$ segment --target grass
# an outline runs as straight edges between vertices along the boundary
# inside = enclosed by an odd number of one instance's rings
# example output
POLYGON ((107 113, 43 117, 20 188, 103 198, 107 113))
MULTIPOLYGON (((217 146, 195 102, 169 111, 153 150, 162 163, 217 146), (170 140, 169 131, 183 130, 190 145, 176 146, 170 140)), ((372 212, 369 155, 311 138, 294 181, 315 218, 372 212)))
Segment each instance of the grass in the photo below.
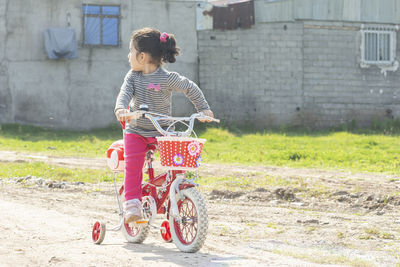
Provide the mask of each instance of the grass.
MULTIPOLYGON (((199 137, 207 139, 202 156, 205 162, 252 165, 267 165, 309 168, 334 169, 347 170, 361 172, 376 172, 392 174, 400 174, 400 135, 376 131, 351 132, 347 131, 323 131, 315 132, 296 130, 298 131, 287 131, 241 132, 220 128, 207 128, 199 131, 199 137)), ((39 153, 48 155, 90 157, 104 157, 106 150, 112 142, 122 138, 120 127, 113 127, 86 132, 48 130, 36 127, 7 124, 0 127, 0 150, 8 150, 39 153)))
POLYGON ((205 148, 205 159, 226 163, 230 163, 235 162, 245 164, 274 165, 281 166, 348 170, 364 172, 379 172, 395 174, 400 174, 400 136, 389 136, 381 134, 360 134, 345 132, 334 132, 307 134, 290 134, 272 132, 249 134, 238 136, 226 130, 220 129, 208 129, 201 137, 208 139, 205 148))
MULTIPOLYGON (((110 170, 106 168, 102 169, 66 168, 47 164, 43 162, 19 162, 13 163, 0 161, 0 178, 23 177, 29 175, 55 181, 82 182, 95 183, 112 181, 112 174, 110 170)), ((251 177, 230 176, 224 177, 214 177, 208 176, 206 177, 199 177, 194 181, 199 184, 201 190, 207 191, 211 191, 216 188, 220 190, 240 191, 247 190, 253 190, 257 188, 267 188, 279 186, 289 186, 296 188, 300 191, 304 189, 298 179, 282 179, 278 177, 267 176, 251 177)), ((308 186, 306 194, 313 194, 316 190, 320 190, 318 183, 308 186)), ((118 179, 122 182, 123 175, 119 174, 118 179)), ((144 181, 148 180, 147 174, 144 174, 144 181)), ((191 173, 187 173, 189 178, 191 173)))
MULTIPOLYGON (((375 228, 366 228, 364 232, 370 236, 375 236, 377 238, 385 239, 390 240, 394 240, 395 238, 395 236, 393 234, 385 232, 382 232, 375 228)), ((361 236, 364 237, 366 236, 361 236)), ((360 239, 362 239, 361 237, 360 239)))
POLYGON ((265 175, 254 178, 253 177, 233 176, 214 176, 200 177, 196 179, 196 182, 211 188, 218 188, 222 190, 238 191, 247 190, 253 190, 257 188, 263 187, 280 186, 296 186, 298 185, 297 181, 293 181, 286 179, 265 175))
POLYGON ((345 238, 345 234, 342 232, 338 231, 337 233, 337 237, 340 239, 341 239, 345 238))
MULTIPOLYGON (((29 175, 51 180, 60 181, 78 182, 78 181, 91 183, 106 182, 112 181, 112 172, 105 167, 104 170, 99 169, 67 168, 50 165, 43 162, 21 162, 13 163, 0 161, 0 178, 19 177, 24 177, 29 175)), ((283 180, 279 178, 271 177, 267 176, 259 179, 228 176, 230 177, 200 177, 195 180, 195 182, 201 185, 202 190, 209 191, 216 188, 237 191, 245 189, 251 190, 260 187, 265 187, 281 185, 297 185, 296 181, 292 182, 283 180), (254 184, 250 181, 254 179, 254 184)), ((148 179, 147 174, 144 174, 144 180, 148 179)), ((122 174, 120 174, 121 179, 122 181, 122 174)))
POLYGON ((92 157, 104 157, 106 150, 112 142, 122 138, 121 130, 117 127, 112 127, 105 129, 99 129, 88 132, 86 131, 80 131, 50 130, 32 126, 27 126, 11 124, 0 125, 0 150, 7 150, 40 153, 48 155, 67 156, 92 157))
MULTIPOLYGON (((86 169, 75 169, 58 167, 46 164, 42 162, 24 163, 12 163, 0 162, 0 178, 17 177, 24 177, 28 175, 39 177, 45 179, 60 181, 79 182, 77 181, 91 183, 108 182, 112 181, 112 176, 111 172, 105 169, 104 170, 86 169)), ((121 181, 123 179, 119 177, 121 181)))
POLYGON ((298 196, 317 197, 323 196, 329 194, 329 187, 318 181, 314 181, 311 183, 305 183, 303 179, 294 177, 292 178, 284 178, 255 173, 256 175, 248 177, 239 175, 225 176, 201 176, 194 181, 201 185, 203 189, 210 191, 213 189, 218 188, 219 190, 240 191, 246 190, 249 191, 261 188, 269 189, 279 187, 289 187, 298 191, 298 196))

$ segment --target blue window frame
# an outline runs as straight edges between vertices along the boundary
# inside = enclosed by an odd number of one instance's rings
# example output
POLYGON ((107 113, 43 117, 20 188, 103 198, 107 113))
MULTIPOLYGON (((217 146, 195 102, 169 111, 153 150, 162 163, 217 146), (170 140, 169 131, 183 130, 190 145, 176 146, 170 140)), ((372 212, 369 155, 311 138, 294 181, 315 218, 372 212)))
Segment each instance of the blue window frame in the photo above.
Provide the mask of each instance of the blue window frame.
POLYGON ((96 5, 82 4, 83 18, 83 44, 93 46, 119 46, 120 32, 119 34, 120 22, 120 6, 110 5, 96 5))

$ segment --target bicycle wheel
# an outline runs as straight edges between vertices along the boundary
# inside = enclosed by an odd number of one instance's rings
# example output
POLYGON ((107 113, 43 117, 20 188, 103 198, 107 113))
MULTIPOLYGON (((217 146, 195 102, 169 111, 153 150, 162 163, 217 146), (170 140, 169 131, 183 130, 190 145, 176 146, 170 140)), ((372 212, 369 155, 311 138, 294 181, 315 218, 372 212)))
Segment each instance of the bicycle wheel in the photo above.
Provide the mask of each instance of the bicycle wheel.
POLYGON ((105 237, 106 229, 106 224, 102 222, 96 221, 94 225, 93 224, 92 233, 92 239, 95 244, 101 244, 103 241, 105 237))
POLYGON ((147 237, 149 232, 150 226, 147 224, 142 225, 128 224, 124 223, 122 228, 121 229, 122 232, 127 241, 131 243, 142 243, 147 237))
MULTIPOLYGON (((148 223, 138 225, 133 223, 129 224, 123 223, 121 230, 124 236, 128 242, 133 243, 142 243, 147 237, 149 233, 150 228, 150 224, 148 223)), ((143 198, 142 204, 143 208, 143 215, 144 219, 148 220, 151 218, 152 214, 151 202, 147 198, 143 198)))
POLYGON ((197 252, 203 245, 206 237, 208 226, 208 218, 205 203, 200 193, 193 188, 188 188, 181 191, 183 198, 182 200, 177 194, 177 203, 179 212, 181 219, 181 223, 177 222, 172 216, 169 216, 170 229, 173 241, 179 250, 190 253, 197 252))
POLYGON ((171 232, 170 230, 169 221, 165 220, 164 220, 161 225, 161 227, 160 231, 162 239, 167 243, 172 242, 171 232))

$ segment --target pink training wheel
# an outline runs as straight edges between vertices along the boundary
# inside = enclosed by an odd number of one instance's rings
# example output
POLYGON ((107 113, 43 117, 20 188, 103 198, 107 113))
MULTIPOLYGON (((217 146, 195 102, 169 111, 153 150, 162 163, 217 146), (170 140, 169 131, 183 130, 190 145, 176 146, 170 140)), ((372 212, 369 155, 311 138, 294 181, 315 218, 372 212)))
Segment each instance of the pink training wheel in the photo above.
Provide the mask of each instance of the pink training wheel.
POLYGON ((95 244, 101 244, 103 241, 105 237, 106 230, 106 226, 104 223, 97 221, 94 225, 92 231, 92 239, 95 244))
POLYGON ((166 220, 162 222, 160 232, 161 232, 161 236, 165 242, 171 242, 172 240, 172 238, 169 224, 170 223, 166 220))

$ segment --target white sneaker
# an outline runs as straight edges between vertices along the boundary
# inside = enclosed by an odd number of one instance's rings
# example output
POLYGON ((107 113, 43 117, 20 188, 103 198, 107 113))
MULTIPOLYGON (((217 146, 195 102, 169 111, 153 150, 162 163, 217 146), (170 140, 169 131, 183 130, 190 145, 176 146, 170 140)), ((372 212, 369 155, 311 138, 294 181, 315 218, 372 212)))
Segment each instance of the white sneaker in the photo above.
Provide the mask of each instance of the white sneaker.
POLYGON ((132 200, 125 201, 124 204, 124 211, 125 211, 124 215, 125 223, 129 224, 131 222, 137 221, 141 219, 142 217, 142 207, 141 203, 139 199, 130 199, 132 200))

